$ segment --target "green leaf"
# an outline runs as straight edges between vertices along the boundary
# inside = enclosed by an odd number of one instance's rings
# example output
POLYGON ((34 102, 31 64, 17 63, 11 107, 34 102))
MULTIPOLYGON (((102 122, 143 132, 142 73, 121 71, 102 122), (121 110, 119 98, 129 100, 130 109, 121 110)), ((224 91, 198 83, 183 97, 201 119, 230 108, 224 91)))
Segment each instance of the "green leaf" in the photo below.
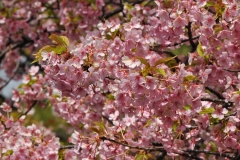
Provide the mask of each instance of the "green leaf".
POLYGON ((176 131, 177 127, 179 126, 179 122, 175 121, 172 127, 172 130, 175 131, 176 131))
POLYGON ((2 155, 5 156, 9 156, 13 154, 13 150, 9 150, 7 151, 2 155))
POLYGON ((240 90, 233 93, 237 94, 240 94, 240 90))
POLYGON ((208 7, 215 6, 215 2, 211 1, 208 1, 205 6, 208 7))
POLYGON ((144 77, 148 75, 151 69, 151 67, 147 67, 147 65, 141 72, 142 76, 144 76, 144 77))
POLYGON ((215 143, 214 142, 210 142, 210 143, 212 147, 212 151, 217 151, 217 147, 215 143))
POLYGON ((133 6, 128 3, 123 3, 124 5, 124 9, 125 7, 127 11, 128 11, 132 10, 133 6))
POLYGON ((224 5, 221 3, 216 3, 214 6, 214 7, 216 14, 217 17, 221 17, 224 12, 225 8, 226 8, 225 5, 224 5))
POLYGON ((31 64, 36 62, 42 60, 42 54, 41 56, 42 52, 46 51, 44 52, 49 52, 54 51, 55 48, 56 47, 51 45, 47 45, 43 47, 35 54, 36 56, 35 55, 36 58, 35 59, 31 64))
POLYGON ((184 81, 189 82, 190 82, 198 79, 193 75, 187 75, 189 76, 184 77, 184 81))
POLYGON ((151 123, 151 120, 149 118, 147 122, 144 126, 144 127, 148 127, 151 123))
POLYGON ((84 125, 82 122, 79 122, 78 127, 79 129, 83 129, 84 125))
POLYGON ((99 134, 100 132, 98 128, 94 127, 90 127, 90 131, 91 129, 94 133, 95 132, 99 134))
POLYGON ((166 74, 164 69, 160 68, 155 68, 155 72, 156 72, 164 77, 166 77, 166 74))
POLYGON ((204 51, 200 42, 199 43, 197 47, 197 53, 202 57, 204 57, 204 51))
POLYGON ((140 62, 144 64, 148 67, 150 67, 150 65, 147 60, 141 57, 136 57, 136 59, 140 60, 140 62))
POLYGON ((220 122, 220 120, 221 119, 217 118, 210 117, 210 123, 211 125, 215 125, 215 124, 220 122))
POLYGON ((135 160, 143 160, 144 158, 144 154, 141 152, 140 152, 136 155, 135 160))
POLYGON ((69 39, 65 36, 60 36, 60 37, 68 48, 69 44, 70 45, 69 39))
POLYGON ((54 43, 58 45, 68 47, 69 45, 69 41, 67 37, 63 36, 59 36, 55 34, 51 34, 49 37, 49 40, 50 38, 53 42, 54 43))
POLYGON ((104 135, 105 133, 105 126, 104 121, 102 118, 102 122, 94 122, 94 123, 96 126, 90 128, 91 130, 99 134, 100 135, 104 135))
POLYGON ((214 26, 213 24, 213 28, 216 35, 217 34, 221 31, 223 30, 221 29, 223 29, 221 25, 217 24, 215 24, 214 26))
POLYGON ((98 126, 101 130, 105 130, 105 126, 104 121, 100 122, 94 122, 94 124, 98 126))
POLYGON ((112 40, 113 38, 114 37, 110 34, 106 34, 105 37, 107 40, 112 40))
POLYGON ((199 113, 202 114, 207 114, 212 113, 216 110, 214 108, 210 107, 209 108, 205 108, 199 113))
POLYGON ((56 46, 55 50, 54 48, 54 53, 59 54, 61 54, 67 50, 68 49, 64 46, 56 46))
POLYGON ((130 50, 133 52, 136 52, 137 50, 138 49, 134 48, 130 50))
POLYGON ((182 44, 184 45, 180 45, 180 47, 173 50, 168 49, 168 51, 173 53, 175 55, 188 55, 188 54, 191 50, 191 46, 190 45, 182 44))
POLYGON ((175 57, 171 57, 163 58, 157 61, 154 66, 155 67, 158 65, 165 63, 171 60, 172 60, 178 56, 173 56, 175 57))
POLYGON ((191 106, 189 105, 187 105, 183 107, 185 110, 190 110, 191 108, 191 106))
POLYGON ((114 98, 113 94, 108 94, 107 97, 109 100, 115 100, 115 96, 114 98))

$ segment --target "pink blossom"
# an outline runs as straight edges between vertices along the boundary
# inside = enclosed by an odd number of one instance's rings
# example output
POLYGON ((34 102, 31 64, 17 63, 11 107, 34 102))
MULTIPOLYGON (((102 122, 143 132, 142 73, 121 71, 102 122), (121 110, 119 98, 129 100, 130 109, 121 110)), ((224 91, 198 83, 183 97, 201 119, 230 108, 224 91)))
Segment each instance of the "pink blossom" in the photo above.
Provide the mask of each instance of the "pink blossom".
POLYGON ((1 106, 0 104, 0 109, 1 107, 3 111, 6 112, 12 112, 12 110, 11 106, 8 105, 8 104, 4 102, 1 106))
POLYGON ((204 71, 201 70, 200 73, 202 80, 203 84, 204 83, 207 81, 209 73, 210 74, 212 70, 213 69, 207 69, 204 71))
POLYGON ((224 115, 228 113, 228 110, 225 108, 220 107, 222 106, 216 106, 216 110, 215 110, 213 114, 212 112, 212 117, 215 118, 223 119, 224 117, 224 115))
POLYGON ((39 71, 39 66, 32 66, 29 70, 30 75, 33 76, 39 71))
POLYGON ((234 149, 235 147, 236 149, 237 144, 237 140, 234 138, 230 136, 229 136, 225 138, 224 143, 226 147, 229 147, 234 149))
POLYGON ((131 125, 135 125, 136 120, 135 116, 128 117, 130 116, 126 115, 123 119, 123 121, 125 124, 125 125, 129 127, 131 125))
POLYGON ((175 28, 184 27, 187 23, 185 19, 179 16, 180 17, 178 17, 173 21, 173 25, 175 28))

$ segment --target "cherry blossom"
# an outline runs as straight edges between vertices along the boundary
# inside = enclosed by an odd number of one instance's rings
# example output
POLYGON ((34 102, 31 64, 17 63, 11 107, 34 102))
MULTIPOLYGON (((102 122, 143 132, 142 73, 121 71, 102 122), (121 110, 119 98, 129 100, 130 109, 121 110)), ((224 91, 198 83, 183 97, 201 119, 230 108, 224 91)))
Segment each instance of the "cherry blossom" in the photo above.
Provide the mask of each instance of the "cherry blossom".
POLYGON ((0 141, 1 159, 80 159, 153 159, 159 157, 159 159, 238 159, 239 145, 240 98, 239 87, 240 60, 239 45, 240 24, 238 10, 239 3, 233 0, 213 1, 198 0, 166 1, 167 0, 143 1, 97 0, 76 1, 58 0, 11 1, 3 0, 0 4, 0 69, 6 77, 0 78, 1 90, 13 79, 23 80, 18 88, 13 90, 11 99, 0 100, 0 141), (67 142, 62 143, 60 139, 49 130, 38 124, 26 124, 28 118, 38 107, 43 110, 50 107, 55 117, 64 120, 71 127, 62 129, 71 134, 67 142))

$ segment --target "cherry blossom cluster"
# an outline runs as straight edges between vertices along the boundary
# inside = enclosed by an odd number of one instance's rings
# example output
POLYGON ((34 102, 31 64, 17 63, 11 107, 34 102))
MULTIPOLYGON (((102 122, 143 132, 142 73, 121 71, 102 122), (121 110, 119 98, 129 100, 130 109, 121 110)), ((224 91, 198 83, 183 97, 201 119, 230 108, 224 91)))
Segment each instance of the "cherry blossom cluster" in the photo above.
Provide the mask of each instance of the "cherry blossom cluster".
POLYGON ((0 106, 3 111, 3 114, 0 114, 1 118, 0 129, 1 136, 0 137, 0 158, 4 160, 13 159, 17 159, 21 160, 26 159, 41 159, 58 160, 58 153, 60 145, 59 138, 55 137, 53 133, 49 130, 44 127, 37 126, 33 124, 26 127, 23 125, 25 117, 25 115, 21 116, 17 119, 15 119, 11 116, 12 108, 5 102, 0 106))
MULTIPOLYGON (((18 79, 19 75, 14 71, 19 69, 24 70, 26 65, 28 68, 30 64, 21 59, 26 59, 29 61, 33 61, 33 53, 42 46, 50 43, 48 37, 51 33, 55 33, 68 35, 72 41, 72 46, 75 42, 79 42, 79 35, 85 35, 87 30, 91 30, 100 20, 100 17, 102 13, 101 9, 104 4, 103 0, 98 0, 94 1, 90 0, 84 1, 79 1, 53 0, 48 1, 44 0, 36 0, 32 1, 24 0, 19 1, 15 0, 11 1, 7 0, 0 1, 0 60, 1 64, 0 69, 4 71, 9 79, 18 79)), ((6 79, 1 78, 3 82, 1 89, 5 84, 6 79)))
MULTIPOLYGON (((106 6, 110 1, 52 1, 47 5, 43 2, 34 4, 51 11, 50 15, 55 16, 55 9, 58 10, 59 24, 53 20, 44 22, 48 32, 39 32, 42 42, 49 42, 48 46, 43 47, 36 55, 38 66, 32 66, 23 78, 23 83, 18 90, 14 90, 12 99, 15 106, 22 114, 16 121, 11 116, 11 108, 6 102, 0 106, 4 112, 1 116, 1 127, 4 136, 0 136, 3 158, 22 156, 29 157, 29 155, 40 156, 44 159, 57 159, 63 149, 65 159, 152 159, 157 157, 169 159, 176 157, 195 159, 239 159, 240 143, 239 123, 240 119, 240 62, 240 49, 239 44, 240 26, 239 7, 237 1, 231 0, 196 1, 192 0, 173 1, 169 0, 142 1, 134 3, 124 3, 117 1, 111 1, 119 7, 114 12, 102 15, 106 10, 106 6), (37 102, 44 108, 46 101, 53 106, 54 112, 66 120, 75 129, 68 141, 74 145, 69 147, 60 146, 58 138, 44 132, 34 125, 26 127, 22 126, 23 119, 37 102), (66 37, 53 35, 49 37, 56 45, 51 45, 45 34, 61 27, 65 29, 62 33, 68 36, 69 42, 66 37), (44 70, 44 74, 38 72, 40 65, 44 70), (187 53, 181 50, 182 46, 188 49, 187 53), (21 146, 24 140, 28 145, 21 146), (116 17, 110 17, 114 13, 116 17), (47 149, 44 155, 41 153, 47 149), (11 145, 14 141, 15 145, 11 145)), ((10 70, 19 60, 9 61, 7 53, 4 58, 5 71, 10 70)), ((43 22, 45 11, 38 22, 43 22)), ((13 33, 22 32, 22 30, 16 29, 13 33)), ((34 44, 43 45, 34 39, 34 44)), ((29 31, 21 24, 23 31, 29 31)), ((32 39, 29 32, 27 36, 32 39)), ((11 3, 5 2, 4 6, 11 3)))
MULTIPOLYGON (((239 147, 237 125, 239 120, 236 97, 239 95, 237 86, 233 87, 233 83, 238 84, 238 75, 230 71, 238 69, 238 61, 230 63, 226 61, 235 58, 239 53, 237 47, 238 39, 234 35, 238 22, 236 2, 227 1, 220 4, 216 3, 210 4, 203 2, 185 1, 177 2, 155 1, 156 7, 152 8, 139 5, 134 6, 128 13, 133 17, 123 24, 119 22, 109 20, 104 23, 99 23, 97 30, 81 38, 81 43, 74 48, 59 56, 53 53, 43 54, 43 65, 45 69, 46 77, 50 79, 50 84, 57 88, 61 93, 55 101, 55 110, 74 126, 76 131, 69 141, 75 145, 75 150, 80 158, 93 158, 99 156, 103 159, 114 157, 134 157, 139 154, 146 155, 154 148, 163 149, 171 156, 180 155, 197 147, 204 150, 211 151, 214 146, 220 153, 238 151, 239 147), (167 57, 167 49, 173 49, 187 39, 192 51, 187 58, 176 64, 170 64, 175 59, 167 57), (227 36, 233 36, 228 38, 223 36, 225 27, 228 32, 227 36), (163 146, 159 148, 153 144, 160 144, 163 146), (235 50, 230 51, 229 43, 235 50), (158 49, 155 44, 161 45, 158 49), (137 153, 136 148, 142 152, 137 153), (231 14, 227 15, 230 10, 231 14)), ((199 157, 204 158, 204 154, 199 157)))

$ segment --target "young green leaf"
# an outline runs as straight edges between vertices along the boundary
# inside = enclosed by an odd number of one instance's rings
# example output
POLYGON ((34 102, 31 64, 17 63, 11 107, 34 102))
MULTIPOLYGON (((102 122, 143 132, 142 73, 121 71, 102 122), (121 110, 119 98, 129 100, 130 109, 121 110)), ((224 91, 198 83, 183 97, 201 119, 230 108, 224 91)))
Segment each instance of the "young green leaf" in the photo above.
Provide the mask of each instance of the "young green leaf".
POLYGON ((136 57, 136 59, 140 60, 140 62, 144 64, 148 67, 150 67, 150 65, 147 60, 141 57, 136 57))
POLYGON ((193 75, 189 75, 185 77, 184 78, 185 83, 186 82, 190 82, 198 79, 193 75))
POLYGON ((63 36, 59 36, 55 34, 51 34, 49 37, 49 40, 50 38, 53 42, 54 43, 60 46, 63 46, 68 47, 69 45, 69 41, 67 37, 63 36))
POLYGON ((68 49, 64 46, 56 46, 54 50, 54 53, 59 54, 61 54, 67 50, 68 49))
POLYGON ((202 114, 207 114, 212 113, 216 110, 214 108, 210 107, 209 108, 205 108, 199 113, 202 114))
POLYGON ((155 72, 156 72, 164 77, 166 77, 166 73, 164 69, 159 68, 155 68, 155 72))
POLYGON ((42 54, 41 56, 42 52, 50 52, 55 50, 55 47, 50 45, 48 45, 43 47, 35 54, 36 56, 35 60, 31 63, 31 64, 36 62, 40 60, 42 60, 42 54))
POLYGON ((202 43, 201 45, 200 41, 197 47, 197 53, 202 57, 204 57, 204 51, 202 47, 202 43))
POLYGON ((135 160, 143 160, 144 158, 144 154, 141 152, 140 152, 136 155, 135 160))
POLYGON ((172 60, 178 56, 173 56, 175 57, 169 57, 160 59, 156 62, 154 66, 156 67, 156 66, 167 62, 171 60, 172 60))

